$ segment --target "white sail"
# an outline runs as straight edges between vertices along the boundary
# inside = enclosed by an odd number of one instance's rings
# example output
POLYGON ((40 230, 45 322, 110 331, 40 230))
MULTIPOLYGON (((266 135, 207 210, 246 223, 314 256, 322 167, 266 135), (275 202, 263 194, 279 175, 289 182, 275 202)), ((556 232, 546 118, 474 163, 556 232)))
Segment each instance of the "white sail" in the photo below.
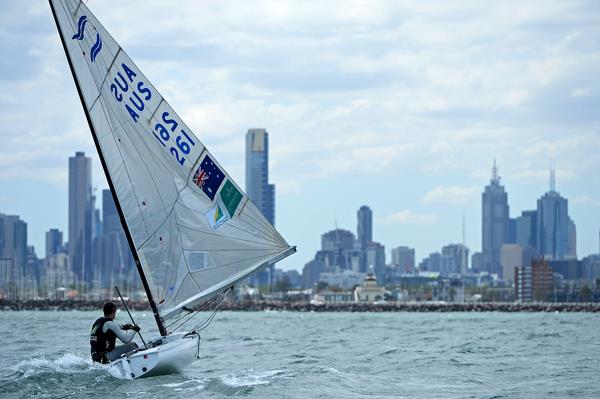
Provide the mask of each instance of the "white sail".
POLYGON ((90 120, 111 181, 151 292, 160 314, 165 319, 178 315, 182 307, 191 308, 266 264, 279 260, 295 251, 263 216, 210 153, 82 2, 78 0, 50 0, 90 120))

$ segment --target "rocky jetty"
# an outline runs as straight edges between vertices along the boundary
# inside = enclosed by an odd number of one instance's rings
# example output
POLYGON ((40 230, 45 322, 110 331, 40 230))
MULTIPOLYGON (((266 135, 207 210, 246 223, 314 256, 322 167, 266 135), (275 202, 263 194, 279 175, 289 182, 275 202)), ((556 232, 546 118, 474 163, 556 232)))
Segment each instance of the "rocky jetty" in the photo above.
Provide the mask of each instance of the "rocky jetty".
MULTIPOLYGON (((371 303, 336 303, 314 304, 305 302, 263 301, 250 301, 248 302, 226 302, 221 306, 221 310, 236 311, 286 311, 309 312, 585 312, 600 313, 600 303, 519 303, 497 302, 463 303, 417 302, 371 303)), ((34 300, 22 301, 0 300, 0 310, 43 310, 52 311, 91 310, 97 311, 102 309, 104 301, 93 301, 71 300, 66 301, 46 300, 34 300)), ((135 310, 151 310, 145 301, 128 301, 128 307, 135 310)))

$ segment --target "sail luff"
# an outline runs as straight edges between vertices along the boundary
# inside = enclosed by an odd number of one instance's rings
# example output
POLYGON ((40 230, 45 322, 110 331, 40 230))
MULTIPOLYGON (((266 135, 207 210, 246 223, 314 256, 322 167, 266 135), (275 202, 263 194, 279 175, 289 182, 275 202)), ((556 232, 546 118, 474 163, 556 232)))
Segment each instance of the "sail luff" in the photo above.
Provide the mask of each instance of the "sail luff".
POLYGON ((81 87, 71 59, 71 56, 66 45, 64 34, 57 17, 55 8, 52 0, 49 0, 49 2, 53 16, 59 35, 76 87, 81 104, 89 126, 94 143, 100 159, 116 208, 136 265, 139 274, 150 305, 152 309, 160 334, 164 336, 168 334, 159 313, 143 270, 131 233, 125 220, 125 217, 103 155, 97 136, 95 128, 87 108, 81 87))

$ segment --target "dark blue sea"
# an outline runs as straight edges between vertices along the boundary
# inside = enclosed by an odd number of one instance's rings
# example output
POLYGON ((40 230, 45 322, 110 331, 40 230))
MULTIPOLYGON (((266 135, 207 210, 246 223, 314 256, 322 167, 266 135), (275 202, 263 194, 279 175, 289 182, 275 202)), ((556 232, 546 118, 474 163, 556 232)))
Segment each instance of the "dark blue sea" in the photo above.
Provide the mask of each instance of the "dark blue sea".
MULTIPOLYGON (((21 312, 1 311, 0 316, 0 398, 124 397, 141 398, 218 398, 234 396, 263 398, 600 398, 600 314, 528 313, 513 314, 495 313, 296 313, 290 312, 220 313, 203 335, 200 359, 182 374, 127 381, 115 379, 101 366, 92 365, 88 354, 90 325, 99 315, 93 312, 21 312)), ((151 314, 137 311, 134 315, 147 339, 155 333, 151 314)), ((126 314, 119 312, 116 321, 127 322, 126 314)))

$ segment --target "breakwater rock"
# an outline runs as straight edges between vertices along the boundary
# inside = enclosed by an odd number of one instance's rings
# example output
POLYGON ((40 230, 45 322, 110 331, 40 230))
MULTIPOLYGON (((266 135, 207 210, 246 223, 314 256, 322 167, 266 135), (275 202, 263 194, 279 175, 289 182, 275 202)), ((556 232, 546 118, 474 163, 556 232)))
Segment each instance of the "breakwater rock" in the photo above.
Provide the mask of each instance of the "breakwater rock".
MULTIPOLYGON (((264 301, 251 301, 237 302, 227 301, 221 305, 221 310, 236 311, 287 311, 310 312, 587 312, 600 313, 600 303, 520 303, 498 302, 464 303, 416 302, 364 303, 336 303, 314 304, 307 302, 264 301)), ((94 301, 72 300, 65 301, 49 300, 30 300, 24 301, 0 300, 0 310, 41 310, 58 311, 83 310, 100 311, 105 301, 94 301)), ((135 310, 150 310, 148 303, 144 301, 128 301, 129 308, 135 310)))

